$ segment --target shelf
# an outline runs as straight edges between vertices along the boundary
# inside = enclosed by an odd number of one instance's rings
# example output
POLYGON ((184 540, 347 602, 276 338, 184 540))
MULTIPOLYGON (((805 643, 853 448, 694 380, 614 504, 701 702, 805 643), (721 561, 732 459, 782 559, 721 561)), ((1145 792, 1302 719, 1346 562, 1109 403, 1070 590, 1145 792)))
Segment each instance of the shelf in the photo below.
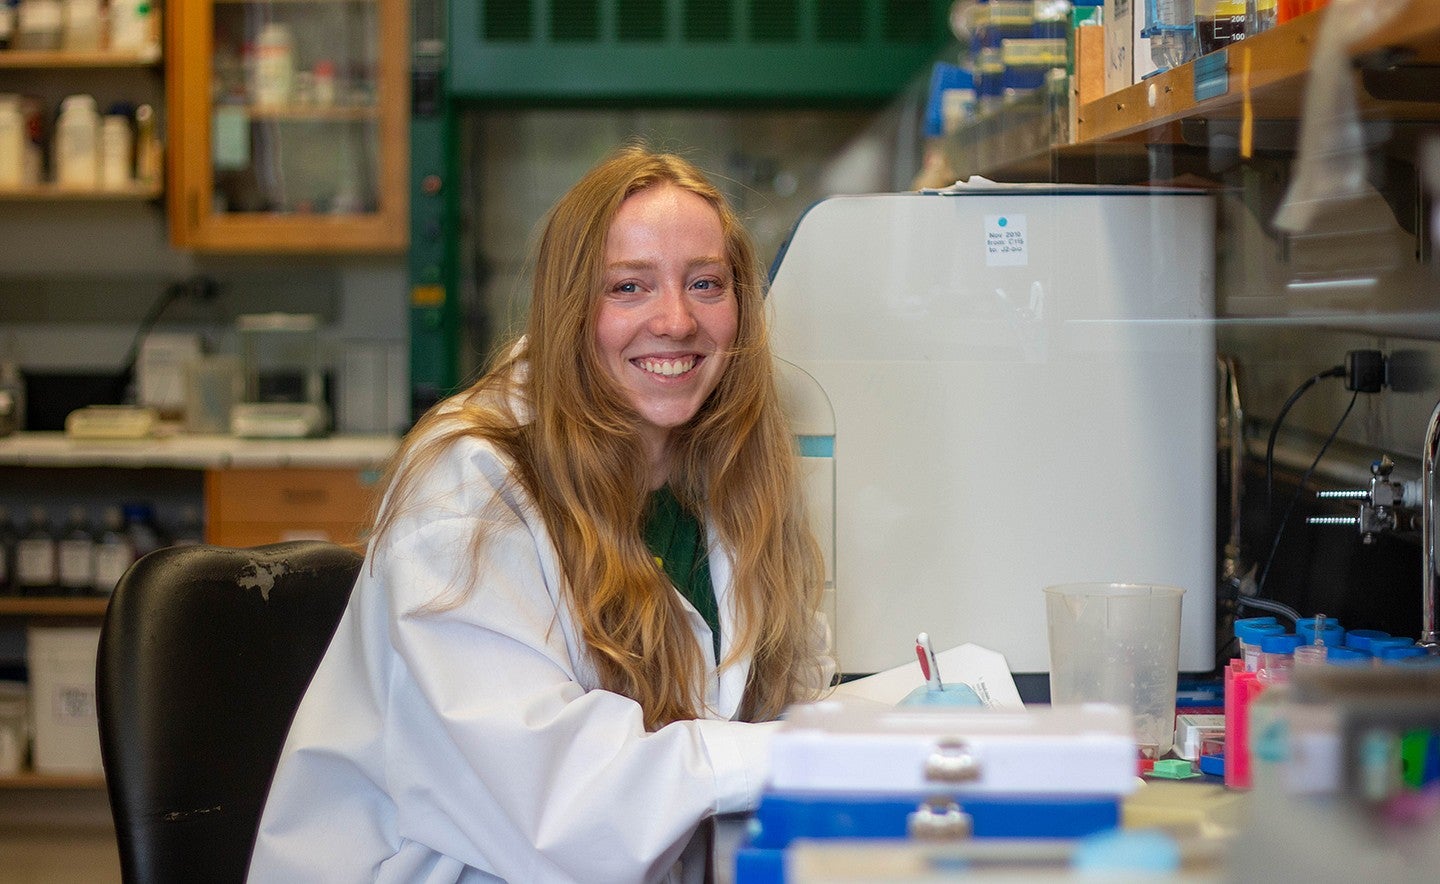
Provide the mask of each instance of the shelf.
POLYGON ((32 772, 26 772, 15 775, 0 776, 0 790, 63 789, 84 790, 105 789, 105 777, 101 774, 51 774, 32 772))
POLYGON ((159 182, 152 184, 133 184, 123 188, 100 190, 84 190, 69 188, 62 188, 52 184, 35 185, 18 189, 0 189, 0 201, 19 201, 108 202, 144 201, 158 199, 163 195, 163 185, 159 182))
POLYGON ((331 468, 380 469, 399 445, 397 437, 381 434, 341 434, 315 439, 244 439, 223 435, 180 434, 134 440, 91 440, 70 438, 61 432, 22 432, 0 439, 0 466, 31 467, 99 467, 195 469, 254 468, 331 468))
POLYGON ((109 597, 44 597, 40 596, 26 597, 0 596, 0 616, 102 617, 109 603, 109 597))
MULTIPOLYGON (((1210 55, 1115 92, 1080 107, 1074 140, 1066 137, 1063 103, 1041 97, 1008 104, 996 113, 974 119, 942 142, 947 160, 962 178, 975 173, 1007 181, 1130 183, 1148 178, 1146 145, 1192 143, 1210 122, 1234 127, 1247 118, 1257 124, 1278 120, 1290 125, 1303 116, 1304 92, 1325 11, 1308 14, 1210 55), (1195 100, 1196 65, 1223 67, 1223 94, 1195 100)), ((1388 27, 1351 49, 1351 56, 1365 72, 1358 74, 1361 117, 1409 121, 1440 121, 1440 89, 1429 66, 1440 65, 1440 2, 1411 0, 1388 27), (1395 83, 1431 100, 1394 100, 1382 98, 1395 83), (1385 69, 1403 62, 1394 72, 1385 69)))
MULTIPOLYGON (((1247 115, 1254 119, 1300 119, 1312 55, 1326 11, 1308 14, 1224 49, 1227 84, 1225 93, 1199 101, 1195 100, 1195 61, 1103 97, 1080 108, 1079 142, 1131 139, 1155 142, 1180 141, 1179 123, 1194 119, 1237 120, 1247 115)), ((1440 5, 1428 0, 1411 0, 1406 9, 1382 31, 1352 48, 1351 58, 1363 59, 1383 50, 1408 65, 1440 64, 1440 5)), ((1411 120, 1440 119, 1440 102, 1383 101, 1360 91, 1362 115, 1411 120)))
POLYGON ((126 52, 105 50, 89 51, 66 51, 8 50, 0 51, 0 69, 102 68, 151 67, 160 63, 161 53, 158 46, 147 52, 132 51, 126 52))
POLYGON ((379 118, 379 109, 373 105, 350 105, 320 106, 312 105, 266 106, 262 107, 252 105, 244 108, 252 122, 269 121, 327 122, 336 121, 342 122, 375 120, 379 118))

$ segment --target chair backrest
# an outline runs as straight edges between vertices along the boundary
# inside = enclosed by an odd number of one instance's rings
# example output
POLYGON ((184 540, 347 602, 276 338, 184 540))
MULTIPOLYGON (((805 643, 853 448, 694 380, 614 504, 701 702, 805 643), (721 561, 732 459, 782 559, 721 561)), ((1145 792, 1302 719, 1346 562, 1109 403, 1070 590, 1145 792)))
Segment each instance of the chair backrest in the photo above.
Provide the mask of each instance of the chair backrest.
POLYGON ((164 548, 138 560, 118 583, 104 619, 97 663, 97 700, 102 756, 124 880, 131 883, 244 881, 264 802, 283 742, 299 702, 337 626, 362 561, 354 551, 323 541, 299 541, 244 549, 198 546, 164 548))

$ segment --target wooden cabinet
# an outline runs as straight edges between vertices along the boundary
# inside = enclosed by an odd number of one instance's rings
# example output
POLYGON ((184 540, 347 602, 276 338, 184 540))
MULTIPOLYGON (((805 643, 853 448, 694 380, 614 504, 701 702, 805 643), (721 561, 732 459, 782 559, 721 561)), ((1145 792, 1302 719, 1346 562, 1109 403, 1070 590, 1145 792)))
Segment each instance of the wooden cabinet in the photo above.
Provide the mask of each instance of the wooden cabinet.
POLYGON ((206 252, 295 253, 396 252, 407 245, 408 145, 408 5, 402 0, 199 0, 167 4, 168 103, 170 108, 169 224, 174 246, 206 252))
POLYGON ((368 525, 377 475, 373 470, 336 469, 224 469, 206 471, 206 542, 217 545, 243 547, 296 539, 323 539, 345 544, 359 541, 368 525))

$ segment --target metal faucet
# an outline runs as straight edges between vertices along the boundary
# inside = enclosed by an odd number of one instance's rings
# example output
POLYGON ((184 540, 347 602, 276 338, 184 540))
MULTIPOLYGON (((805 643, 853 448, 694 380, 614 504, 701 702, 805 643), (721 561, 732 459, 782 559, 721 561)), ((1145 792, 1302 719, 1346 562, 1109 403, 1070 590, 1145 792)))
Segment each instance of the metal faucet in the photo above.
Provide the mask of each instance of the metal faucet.
POLYGON ((1436 488, 1435 481, 1435 471, 1437 448, 1440 444, 1440 403, 1437 404, 1428 421, 1422 455, 1422 467, 1420 495, 1422 499, 1422 524, 1424 559, 1424 568, 1422 586, 1422 619, 1419 643, 1435 654, 1440 649, 1436 628, 1436 585, 1437 569, 1435 507, 1436 488))

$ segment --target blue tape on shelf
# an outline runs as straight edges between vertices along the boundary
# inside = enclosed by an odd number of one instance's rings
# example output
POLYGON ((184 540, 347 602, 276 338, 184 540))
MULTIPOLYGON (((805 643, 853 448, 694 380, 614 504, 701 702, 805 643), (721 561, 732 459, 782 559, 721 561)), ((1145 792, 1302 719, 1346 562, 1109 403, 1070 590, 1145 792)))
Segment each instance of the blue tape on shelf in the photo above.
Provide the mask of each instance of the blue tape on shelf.
POLYGON ((1194 101, 1199 101, 1223 95, 1228 92, 1228 52, 1222 49, 1200 57, 1194 63, 1194 101))

